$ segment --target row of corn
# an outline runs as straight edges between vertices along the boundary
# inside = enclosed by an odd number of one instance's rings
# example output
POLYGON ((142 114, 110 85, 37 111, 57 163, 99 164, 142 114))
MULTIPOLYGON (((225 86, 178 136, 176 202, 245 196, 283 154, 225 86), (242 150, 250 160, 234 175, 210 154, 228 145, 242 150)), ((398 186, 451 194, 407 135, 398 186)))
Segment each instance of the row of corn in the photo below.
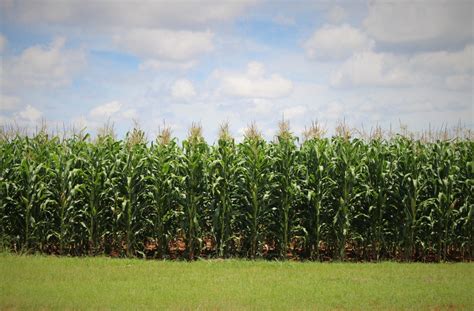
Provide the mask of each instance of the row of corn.
POLYGON ((141 130, 134 129, 122 141, 105 134, 93 141, 86 134, 63 139, 42 133, 30 137, 20 135, 0 141, 0 243, 3 248, 18 252, 39 252, 66 255, 94 255, 101 254, 136 257, 173 258, 222 257, 333 260, 470 260, 474 254, 474 156, 474 143, 470 139, 429 142, 398 136, 389 139, 375 138, 368 140, 339 136, 330 138, 312 137, 300 142, 284 125, 274 141, 265 141, 254 127, 249 128, 242 142, 236 144, 225 125, 221 129, 218 141, 212 145, 206 143, 196 125, 191 130, 188 138, 179 144, 165 129, 154 143, 147 143, 141 130))

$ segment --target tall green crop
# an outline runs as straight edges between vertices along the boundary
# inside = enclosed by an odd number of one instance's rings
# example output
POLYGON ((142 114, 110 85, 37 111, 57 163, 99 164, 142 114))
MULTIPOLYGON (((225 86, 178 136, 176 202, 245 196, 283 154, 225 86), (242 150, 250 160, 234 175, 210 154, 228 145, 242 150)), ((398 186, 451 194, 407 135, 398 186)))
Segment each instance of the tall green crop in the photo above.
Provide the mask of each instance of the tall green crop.
POLYGON ((47 134, 44 130, 32 136, 0 133, 0 247, 14 251, 37 252, 68 255, 100 255, 169 258, 183 257, 194 259, 200 256, 266 258, 298 258, 318 260, 376 260, 385 259, 419 261, 470 260, 474 253, 474 144, 471 138, 429 141, 399 135, 385 139, 378 137, 367 139, 351 138, 345 127, 338 128, 338 136, 323 139, 320 127, 312 127, 307 140, 302 144, 289 131, 288 124, 283 122, 275 141, 269 143, 261 137, 254 124, 250 126, 241 142, 236 143, 224 126, 216 143, 212 145, 205 142, 199 126, 193 126, 187 139, 180 144, 166 131, 161 132, 156 142, 148 144, 143 131, 134 128, 123 141, 116 139, 111 131, 102 131, 96 141, 83 134, 67 138, 47 134))
POLYGON ((84 144, 74 139, 69 139, 58 145, 58 150, 50 150, 51 160, 51 166, 49 172, 51 180, 51 186, 52 196, 51 198, 52 206, 51 210, 53 218, 51 223, 54 224, 49 233, 47 238, 54 237, 59 243, 59 247, 58 252, 61 254, 68 253, 69 246, 75 242, 79 242, 76 235, 75 224, 80 224, 82 220, 80 217, 80 207, 85 204, 83 192, 85 188, 84 177, 84 168, 86 163, 81 150, 84 144))
POLYGON ((231 223, 236 213, 237 204, 239 203, 239 191, 238 187, 242 184, 240 176, 241 174, 239 167, 239 160, 234 140, 229 134, 228 125, 222 125, 217 145, 214 150, 211 164, 212 176, 212 191, 215 203, 214 222, 214 228, 217 239, 217 249, 219 257, 226 257, 229 253, 231 245, 232 231, 231 223))
POLYGON ((360 151, 362 142, 358 140, 351 141, 342 137, 336 137, 334 141, 334 146, 332 160, 335 171, 334 179, 337 185, 336 190, 334 194, 335 198, 334 206, 335 210, 333 221, 334 231, 336 237, 338 257, 341 259, 345 259, 345 248, 350 236, 352 211, 356 208, 356 199, 360 192, 359 181, 363 180, 361 173, 360 151))
POLYGON ((207 164, 208 158, 208 146, 201 135, 200 127, 192 127, 189 138, 183 142, 183 147, 184 155, 183 155, 180 169, 181 185, 181 204, 184 209, 184 221, 183 226, 186 236, 186 240, 187 254, 189 259, 193 259, 195 255, 200 253, 200 246, 202 241, 201 230, 201 218, 206 208, 208 191, 208 168, 207 164))
POLYGON ((180 151, 175 140, 159 139, 155 144, 151 146, 147 161, 149 161, 147 174, 148 184, 147 188, 148 200, 151 204, 151 208, 149 218, 144 221, 151 223, 150 237, 156 241, 157 245, 157 254, 158 258, 162 258, 166 252, 171 233, 172 235, 170 222, 176 213, 177 197, 180 191, 178 188, 178 175, 180 151))
POLYGON ((244 195, 245 209, 242 215, 244 219, 243 223, 246 227, 242 229, 246 234, 248 249, 247 255, 251 258, 255 258, 259 253, 260 246, 264 241, 268 228, 270 170, 270 159, 268 153, 268 148, 266 143, 252 126, 246 134, 244 142, 239 145, 240 152, 242 160, 241 164, 242 168, 244 187, 244 195))
POLYGON ((274 205, 276 208, 279 226, 278 238, 279 242, 280 258, 286 258, 290 239, 289 235, 291 230, 293 211, 292 212, 299 189, 298 178, 301 172, 298 160, 298 150, 295 142, 295 138, 289 131, 288 125, 283 121, 280 125, 280 132, 277 137, 277 142, 273 144, 272 163, 274 169, 273 173, 275 177, 275 182, 273 185, 274 205))
POLYGON ((130 137, 127 147, 121 150, 118 160, 120 164, 119 166, 122 172, 118 185, 120 192, 120 203, 121 201, 120 211, 118 216, 121 220, 121 229, 122 235, 126 244, 126 252, 128 256, 131 256, 143 242, 144 228, 143 223, 146 219, 146 215, 148 207, 145 200, 145 194, 146 188, 145 183, 146 163, 146 159, 144 155, 147 149, 143 141, 130 141, 134 137, 130 137))
POLYGON ((114 251, 121 252, 123 248, 122 243, 122 233, 121 233, 123 214, 122 210, 123 184, 123 152, 124 146, 123 142, 116 141, 110 136, 104 136, 97 142, 88 148, 85 156, 89 165, 85 167, 85 199, 86 203, 83 210, 83 218, 86 225, 86 238, 88 242, 88 251, 93 254, 99 251, 105 251, 110 252, 114 251))
POLYGON ((403 246, 406 260, 408 260, 415 256, 416 246, 421 219, 422 210, 427 202, 423 197, 423 193, 427 184, 428 180, 425 175, 428 171, 426 165, 426 149, 421 146, 419 142, 412 141, 405 138, 397 140, 395 155, 397 164, 396 171, 398 179, 396 193, 397 199, 396 204, 403 212, 404 217, 402 219, 400 231, 403 234, 399 242, 403 246))
POLYGON ((302 153, 306 176, 305 178, 306 184, 305 184, 307 204, 306 210, 307 220, 308 246, 311 259, 320 260, 320 252, 319 248, 323 227, 328 224, 322 219, 325 212, 325 207, 331 199, 331 193, 336 185, 332 176, 334 171, 330 157, 329 151, 331 150, 330 140, 326 139, 319 139, 315 138, 305 142, 302 148, 302 153))
POLYGON ((463 258, 465 253, 468 253, 471 259, 474 255, 474 201, 473 197, 474 191, 474 143, 473 141, 455 143, 459 153, 458 166, 460 169, 455 182, 456 188, 456 198, 459 198, 458 207, 457 211, 453 220, 455 224, 453 234, 456 244, 452 245, 454 248, 459 247, 462 253, 463 258))
POLYGON ((370 224, 368 231, 371 246, 376 258, 379 259, 385 246, 385 232, 388 226, 387 217, 388 198, 393 190, 390 181, 392 180, 391 176, 393 167, 390 161, 386 144, 382 141, 377 139, 369 143, 368 149, 366 151, 365 160, 367 179, 367 183, 364 184, 365 188, 363 191, 366 196, 368 205, 368 220, 370 224))

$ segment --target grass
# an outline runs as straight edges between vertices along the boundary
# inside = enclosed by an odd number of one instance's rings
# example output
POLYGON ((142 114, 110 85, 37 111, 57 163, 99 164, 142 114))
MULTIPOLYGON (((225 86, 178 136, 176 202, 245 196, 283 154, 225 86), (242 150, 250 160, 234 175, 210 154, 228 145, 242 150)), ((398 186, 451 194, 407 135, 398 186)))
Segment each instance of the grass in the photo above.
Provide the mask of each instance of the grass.
POLYGON ((210 309, 214 310, 251 309, 257 310, 266 309, 392 309, 459 309, 474 310, 474 293, 472 285, 474 274, 474 263, 447 264, 393 263, 314 263, 247 261, 238 260, 183 262, 149 261, 133 259, 89 258, 62 258, 39 256, 20 256, 0 254, 0 309, 210 309))

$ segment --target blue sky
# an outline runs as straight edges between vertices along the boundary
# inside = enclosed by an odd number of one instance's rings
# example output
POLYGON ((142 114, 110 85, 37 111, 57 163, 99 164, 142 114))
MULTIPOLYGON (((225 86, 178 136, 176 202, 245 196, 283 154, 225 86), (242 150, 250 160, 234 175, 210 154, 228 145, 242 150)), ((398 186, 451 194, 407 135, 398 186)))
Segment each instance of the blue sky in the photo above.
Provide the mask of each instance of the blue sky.
POLYGON ((282 117, 289 120, 293 132, 298 135, 315 119, 331 131, 341 119, 353 127, 369 129, 378 125, 385 129, 398 128, 400 121, 414 131, 461 123, 473 130, 474 48, 473 1, 253 1, 134 1, 20 1, 0 0, 0 124, 15 124, 32 129, 42 122, 53 128, 66 126, 85 127, 93 133, 109 119, 120 137, 138 121, 151 140, 165 121, 176 137, 183 138, 192 122, 201 122, 207 139, 214 140, 220 123, 228 121, 234 135, 239 138, 248 124, 254 120, 267 138, 273 136, 282 117))

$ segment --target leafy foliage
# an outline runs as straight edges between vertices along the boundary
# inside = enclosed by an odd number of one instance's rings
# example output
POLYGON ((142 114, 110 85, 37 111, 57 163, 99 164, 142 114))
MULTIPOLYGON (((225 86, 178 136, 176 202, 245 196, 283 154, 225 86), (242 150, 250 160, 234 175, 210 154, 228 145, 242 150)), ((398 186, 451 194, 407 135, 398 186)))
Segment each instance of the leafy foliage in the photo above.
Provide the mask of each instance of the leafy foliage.
POLYGON ((242 142, 236 143, 229 133, 228 126, 223 125, 216 145, 208 145, 202 137, 200 126, 194 125, 188 138, 179 145, 165 129, 154 143, 148 144, 142 130, 134 129, 123 142, 106 133, 92 143, 88 135, 79 135, 62 140, 41 132, 32 138, 20 135, 0 139, 0 234, 2 246, 14 251, 54 253, 63 255, 106 254, 117 256, 169 258, 184 257, 191 259, 199 256, 265 258, 305 258, 315 260, 374 260, 389 259, 433 261, 471 259, 474 252, 473 218, 474 166, 472 140, 443 140, 428 142, 400 136, 384 139, 379 136, 366 140, 351 138, 348 131, 342 130, 339 136, 323 138, 320 130, 309 132, 305 141, 300 143, 283 122, 275 141, 266 142, 254 125, 248 129, 242 142))

